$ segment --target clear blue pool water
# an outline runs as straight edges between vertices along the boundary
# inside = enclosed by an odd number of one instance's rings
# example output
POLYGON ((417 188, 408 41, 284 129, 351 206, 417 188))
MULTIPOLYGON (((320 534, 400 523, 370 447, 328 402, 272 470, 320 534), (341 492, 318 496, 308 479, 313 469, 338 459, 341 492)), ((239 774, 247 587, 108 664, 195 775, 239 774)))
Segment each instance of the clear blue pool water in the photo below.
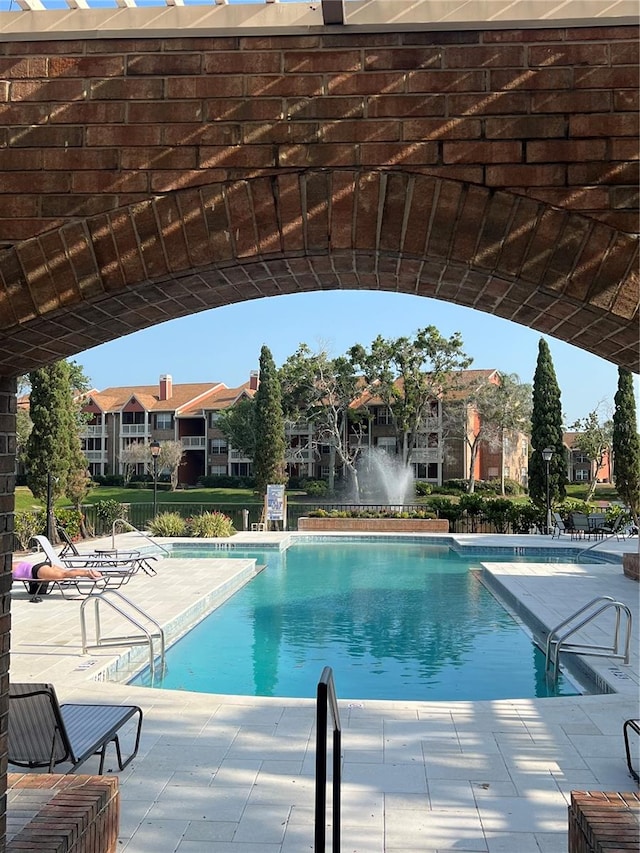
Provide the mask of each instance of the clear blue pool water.
MULTIPOLYGON (((268 567, 167 651, 167 672, 150 686, 210 693, 313 698, 323 666, 332 666, 338 694, 345 699, 468 700, 541 697, 578 694, 578 688, 562 674, 555 686, 546 680, 544 656, 524 629, 480 582, 477 572, 482 556, 461 556, 443 545, 369 542, 295 544, 286 551, 228 551, 223 556, 251 557, 268 567)), ((484 559, 544 562, 545 558, 492 554, 484 559)), ((143 672, 132 683, 150 685, 149 672, 143 672)), ((221 551, 202 551, 202 556, 222 556, 221 551)), ((190 546, 188 556, 199 554, 190 546)), ((176 549, 172 556, 186 556, 176 549)))

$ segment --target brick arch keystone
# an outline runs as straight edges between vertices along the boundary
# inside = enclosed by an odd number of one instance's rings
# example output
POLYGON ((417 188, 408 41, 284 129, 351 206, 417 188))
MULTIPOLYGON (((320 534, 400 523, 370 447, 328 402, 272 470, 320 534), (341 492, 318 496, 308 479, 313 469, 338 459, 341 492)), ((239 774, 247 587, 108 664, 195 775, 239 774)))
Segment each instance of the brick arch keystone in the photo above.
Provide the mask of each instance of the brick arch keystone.
POLYGON ((146 201, 70 223, 16 245, 0 257, 0 375, 10 376, 161 322, 219 306, 255 298, 325 289, 380 289, 430 297, 478 309, 536 329, 635 370, 638 364, 638 240, 595 220, 518 195, 418 173, 359 169, 315 170, 310 168, 174 191, 146 201))

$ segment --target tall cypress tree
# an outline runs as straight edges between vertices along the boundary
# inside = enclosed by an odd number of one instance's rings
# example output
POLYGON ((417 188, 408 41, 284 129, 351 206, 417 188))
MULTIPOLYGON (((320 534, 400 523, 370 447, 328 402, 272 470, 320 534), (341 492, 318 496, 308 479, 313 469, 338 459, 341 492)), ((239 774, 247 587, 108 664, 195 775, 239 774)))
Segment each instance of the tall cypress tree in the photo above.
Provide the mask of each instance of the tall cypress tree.
POLYGON ((268 484, 284 483, 286 479, 285 474, 285 431, 280 382, 272 355, 268 347, 262 346, 260 358, 259 386, 254 399, 255 405, 255 450, 253 471, 256 481, 256 490, 261 494, 266 494, 268 484))
POLYGON ((553 448, 553 455, 549 464, 549 490, 551 503, 566 496, 567 470, 566 451, 563 444, 563 432, 560 390, 558 385, 549 347, 545 340, 540 339, 538 357, 533 382, 533 401, 531 423, 531 441, 532 451, 529 461, 529 493, 533 502, 542 507, 546 505, 546 465, 541 452, 548 447, 553 448))
POLYGON ((640 512, 640 439, 638 435, 632 374, 620 366, 619 371, 618 388, 614 398, 615 408, 613 418, 613 436, 612 440, 613 460, 613 477, 619 496, 628 505, 637 525, 640 512))
POLYGON ((25 459, 27 470, 27 483, 35 497, 45 501, 47 495, 47 482, 50 475, 53 500, 65 493, 70 463, 69 373, 67 362, 59 361, 29 373, 30 390, 30 414, 33 425, 27 444, 25 459))

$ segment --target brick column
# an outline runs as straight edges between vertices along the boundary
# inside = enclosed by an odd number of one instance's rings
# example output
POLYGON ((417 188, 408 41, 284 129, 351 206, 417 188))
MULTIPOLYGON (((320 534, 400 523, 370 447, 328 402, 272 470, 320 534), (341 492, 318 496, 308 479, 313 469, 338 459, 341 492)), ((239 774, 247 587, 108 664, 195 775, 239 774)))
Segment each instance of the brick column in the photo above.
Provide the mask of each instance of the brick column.
POLYGON ((13 543, 13 521, 15 478, 17 387, 15 378, 0 377, 0 850, 5 851, 6 833, 7 744, 6 738, 7 726, 9 669, 10 627, 10 602, 11 570, 13 543))

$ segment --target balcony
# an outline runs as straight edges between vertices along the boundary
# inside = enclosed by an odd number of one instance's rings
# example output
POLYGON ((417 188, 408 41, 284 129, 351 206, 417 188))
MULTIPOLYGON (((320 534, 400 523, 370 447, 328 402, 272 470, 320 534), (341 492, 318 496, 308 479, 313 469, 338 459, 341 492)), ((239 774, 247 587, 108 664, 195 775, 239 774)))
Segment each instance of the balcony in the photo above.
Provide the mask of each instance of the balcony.
POLYGON ((82 452, 89 463, 103 462, 107 461, 106 458, 106 452, 99 450, 90 450, 82 452))
POLYGON ((309 461, 314 458, 313 451, 308 448, 300 448, 292 449, 290 448, 285 451, 285 460, 288 462, 296 462, 309 461))
POLYGON ((150 434, 148 425, 144 424, 121 424, 120 431, 120 436, 146 436, 150 434))
POLYGON ((106 425, 87 425, 82 429, 80 433, 81 437, 92 437, 101 436, 106 433, 106 425))
POLYGON ((241 451, 237 450, 230 450, 228 455, 229 461, 241 462, 245 462, 250 463, 252 460, 244 455, 241 451))
POLYGON ((206 436, 182 436, 180 440, 185 450, 198 449, 205 449, 206 445, 206 436))

